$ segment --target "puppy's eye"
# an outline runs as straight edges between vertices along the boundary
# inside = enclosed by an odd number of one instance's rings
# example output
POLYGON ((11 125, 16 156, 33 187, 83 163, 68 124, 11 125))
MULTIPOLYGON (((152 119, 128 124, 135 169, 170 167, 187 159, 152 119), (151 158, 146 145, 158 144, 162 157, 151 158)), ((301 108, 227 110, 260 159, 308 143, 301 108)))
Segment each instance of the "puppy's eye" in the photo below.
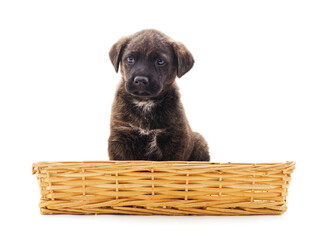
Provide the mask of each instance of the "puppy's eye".
POLYGON ((156 64, 160 66, 165 65, 166 62, 162 59, 157 59, 156 62, 156 64))
POLYGON ((136 60, 132 57, 127 57, 126 60, 129 64, 133 64, 135 61, 136 60))

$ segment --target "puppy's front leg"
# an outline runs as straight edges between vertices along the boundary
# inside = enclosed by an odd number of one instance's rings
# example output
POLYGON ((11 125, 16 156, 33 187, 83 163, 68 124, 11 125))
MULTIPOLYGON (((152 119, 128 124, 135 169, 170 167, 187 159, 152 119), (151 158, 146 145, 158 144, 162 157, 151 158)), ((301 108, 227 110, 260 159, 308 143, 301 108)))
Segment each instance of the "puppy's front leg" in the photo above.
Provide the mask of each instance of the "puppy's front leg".
POLYGON ((108 144, 108 149, 109 159, 112 160, 134 160, 134 158, 131 149, 124 143, 120 141, 118 141, 114 135, 112 135, 109 137, 108 144))
POLYGON ((181 161, 185 160, 185 150, 187 147, 187 143, 188 145, 187 139, 183 137, 185 134, 177 130, 169 130, 165 132, 158 135, 157 140, 157 144, 159 148, 162 153, 162 159, 160 160, 167 161, 181 161))

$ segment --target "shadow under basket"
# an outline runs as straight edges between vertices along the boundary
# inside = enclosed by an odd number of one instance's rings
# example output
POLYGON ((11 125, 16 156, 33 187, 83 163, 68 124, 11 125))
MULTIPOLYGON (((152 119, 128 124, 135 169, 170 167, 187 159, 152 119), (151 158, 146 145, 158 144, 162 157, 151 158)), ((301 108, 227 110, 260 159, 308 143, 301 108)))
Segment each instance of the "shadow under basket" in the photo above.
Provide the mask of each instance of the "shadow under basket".
POLYGON ((286 200, 291 175, 295 167, 295 162, 277 163, 261 163, 255 164, 237 163, 190 162, 168 161, 161 162, 151 161, 85 161, 83 162, 38 162, 33 164, 33 174, 36 174, 40 188, 41 197, 39 206, 42 214, 123 214, 146 215, 260 215, 265 214, 270 215, 281 214, 287 210, 287 204, 286 200))

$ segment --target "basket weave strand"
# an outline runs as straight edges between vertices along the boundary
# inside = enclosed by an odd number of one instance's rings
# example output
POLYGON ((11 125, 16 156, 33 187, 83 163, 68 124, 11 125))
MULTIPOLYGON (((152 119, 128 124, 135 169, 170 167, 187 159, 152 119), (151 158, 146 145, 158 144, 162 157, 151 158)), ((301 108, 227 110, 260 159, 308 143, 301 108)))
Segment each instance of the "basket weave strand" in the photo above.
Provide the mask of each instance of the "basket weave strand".
POLYGON ((33 174, 36 174, 40 188, 41 197, 39 206, 42 214, 126 214, 149 215, 155 214, 168 215, 246 215, 269 214, 280 214, 286 211, 287 207, 286 199, 291 175, 295 167, 295 162, 254 164, 240 163, 179 162, 133 161, 86 161, 82 162, 39 162, 33 164, 33 174))

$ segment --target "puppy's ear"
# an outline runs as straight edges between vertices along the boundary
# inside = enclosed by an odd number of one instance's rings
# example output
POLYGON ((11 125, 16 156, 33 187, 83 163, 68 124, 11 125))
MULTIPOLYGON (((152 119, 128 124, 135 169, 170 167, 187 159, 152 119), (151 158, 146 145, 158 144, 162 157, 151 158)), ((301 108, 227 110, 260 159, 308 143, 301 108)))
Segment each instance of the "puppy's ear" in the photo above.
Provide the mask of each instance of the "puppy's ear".
POLYGON ((177 62, 177 76, 180 78, 192 68, 194 64, 194 59, 191 53, 190 52, 182 43, 178 42, 173 42, 172 44, 175 55, 177 62))
POLYGON ((120 39, 112 46, 110 51, 109 54, 110 59, 114 67, 116 72, 118 72, 119 66, 123 52, 128 43, 130 39, 130 37, 123 37, 120 39))

